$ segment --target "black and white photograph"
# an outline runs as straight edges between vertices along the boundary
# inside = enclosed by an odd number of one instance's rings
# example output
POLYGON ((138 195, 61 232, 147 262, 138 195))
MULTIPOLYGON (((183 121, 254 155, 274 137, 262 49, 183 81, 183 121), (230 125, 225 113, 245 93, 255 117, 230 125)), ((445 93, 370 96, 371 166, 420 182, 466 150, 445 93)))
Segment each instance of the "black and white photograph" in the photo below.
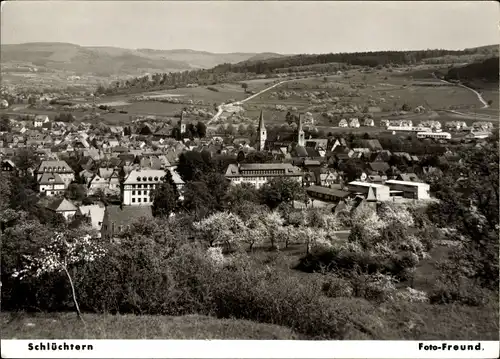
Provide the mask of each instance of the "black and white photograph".
MULTIPOLYGON (((499 3, 489 1, 19 1, 6 1, 1 6, 0 175, 1 301, 1 340, 94 340, 98 339, 362 341, 469 341, 471 347, 499 339, 499 3)), ((486 352, 446 352, 451 355, 487 358, 486 352)), ((384 353, 366 352, 366 358, 384 357, 384 353)))

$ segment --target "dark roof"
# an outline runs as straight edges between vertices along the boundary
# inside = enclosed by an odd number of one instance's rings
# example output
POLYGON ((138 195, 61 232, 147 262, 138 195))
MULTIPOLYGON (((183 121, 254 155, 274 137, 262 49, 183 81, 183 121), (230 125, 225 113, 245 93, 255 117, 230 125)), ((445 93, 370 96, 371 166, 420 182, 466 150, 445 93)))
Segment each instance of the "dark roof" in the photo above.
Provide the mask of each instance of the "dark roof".
POLYGON ((105 217, 107 216, 109 225, 113 224, 116 226, 123 226, 130 225, 134 220, 145 217, 146 218, 152 218, 152 210, 151 206, 108 206, 105 210, 105 217))
POLYGON ((302 146, 296 146, 294 150, 297 157, 308 157, 308 152, 306 147, 302 146))
POLYGON ((38 183, 41 185, 46 184, 64 184, 64 182, 60 176, 56 173, 50 173, 47 172, 43 173, 38 183))
POLYGON ((353 147, 368 148, 371 150, 381 150, 383 149, 380 143, 377 139, 361 139, 356 141, 356 146, 353 147))
POLYGON ((415 173, 404 173, 406 174, 401 174, 397 176, 397 179, 402 181, 413 182, 422 182, 419 178, 415 173))
POLYGON ((345 146, 341 146, 343 145, 339 146, 336 146, 333 151, 334 154, 336 154, 349 153, 350 149, 345 146))
POLYGON ((339 198, 344 198, 348 196, 350 192, 337 189, 334 189, 326 187, 318 186, 311 186, 306 188, 307 193, 308 192, 325 194, 339 198))
POLYGON ((39 167, 38 170, 39 173, 48 172, 56 172, 60 173, 67 172, 73 172, 73 171, 69 165, 63 160, 59 161, 55 161, 51 160, 53 161, 43 161, 39 167))
POLYGON ((121 146, 115 146, 117 147, 113 147, 112 150, 114 152, 125 153, 129 152, 129 149, 125 147, 121 146))
POLYGON ((379 172, 383 172, 387 171, 390 167, 388 163, 384 162, 372 162, 368 164, 371 170, 379 172))

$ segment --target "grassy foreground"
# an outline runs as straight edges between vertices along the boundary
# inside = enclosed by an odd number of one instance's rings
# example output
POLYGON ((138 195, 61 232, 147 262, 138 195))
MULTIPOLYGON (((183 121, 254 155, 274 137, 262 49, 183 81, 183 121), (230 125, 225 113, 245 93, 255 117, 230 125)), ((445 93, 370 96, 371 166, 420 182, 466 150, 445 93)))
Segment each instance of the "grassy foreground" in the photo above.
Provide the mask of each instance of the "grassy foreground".
POLYGON ((15 313, 1 313, 2 339, 201 339, 241 339, 266 340, 279 339, 284 340, 301 339, 291 330, 284 327, 243 320, 221 319, 206 316, 192 315, 177 317, 142 315, 114 315, 84 314, 87 328, 87 334, 83 325, 74 313, 39 313, 35 314, 15 313))

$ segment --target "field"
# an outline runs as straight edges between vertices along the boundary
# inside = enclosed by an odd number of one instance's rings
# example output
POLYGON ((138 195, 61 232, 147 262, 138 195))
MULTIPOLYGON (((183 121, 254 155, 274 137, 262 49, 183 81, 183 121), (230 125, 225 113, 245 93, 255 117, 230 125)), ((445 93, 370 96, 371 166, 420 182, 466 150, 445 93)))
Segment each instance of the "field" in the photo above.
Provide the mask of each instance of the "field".
MULTIPOLYGON (((431 119, 443 122, 454 120, 463 120, 469 124, 476 121, 485 120, 497 122, 499 110, 498 89, 488 84, 482 91, 484 99, 493 101, 491 108, 481 109, 482 105, 473 92, 459 86, 426 86, 434 84, 439 85, 443 83, 433 78, 432 73, 438 67, 420 66, 409 71, 395 70, 390 72, 386 69, 369 72, 351 70, 341 75, 317 76, 293 80, 280 85, 252 99, 245 103, 243 116, 256 121, 262 109, 265 113, 266 124, 284 124, 286 112, 311 112, 318 127, 325 130, 335 132, 376 132, 381 130, 364 126, 357 129, 346 129, 338 128, 338 118, 360 117, 367 106, 374 119, 375 125, 379 126, 381 119, 388 118, 392 119, 407 118, 417 124, 421 121, 431 119), (428 111, 420 115, 410 111, 408 115, 393 117, 394 111, 401 109, 403 105, 408 105, 412 109, 418 106, 424 106, 428 111), (337 119, 326 118, 321 114, 340 108, 351 107, 354 112, 341 114, 332 112, 337 119), (326 99, 320 96, 314 102, 309 95, 315 92, 327 93, 326 99), (276 96, 281 90, 292 94, 287 98, 276 96), (452 114, 446 110, 456 110, 466 115, 452 114), (286 110, 276 110, 276 105, 285 106, 286 110), (488 117, 481 120, 480 115, 488 117)), ((239 83, 214 85, 215 91, 202 87, 182 88, 102 97, 97 103, 112 106, 118 111, 124 111, 128 113, 101 113, 102 120, 108 124, 123 124, 128 123, 131 115, 153 115, 170 117, 182 110, 187 104, 175 104, 157 101, 132 101, 134 97, 142 96, 178 98, 180 100, 204 101, 195 107, 215 113, 214 104, 218 104, 242 100, 250 96, 240 85, 245 82, 248 86, 248 91, 257 92, 270 86, 281 78, 269 78, 244 81, 239 83)), ((23 109, 19 113, 47 114, 53 118, 59 111, 50 111, 23 109)), ((77 119, 82 118, 87 112, 74 112, 77 119)), ((12 114, 12 108, 7 112, 12 114)))
POLYGON ((300 337, 287 328, 279 326, 259 323, 243 320, 223 319, 194 315, 178 317, 158 316, 112 315, 84 314, 87 330, 74 313, 38 313, 34 314, 22 313, 0 313, 2 328, 2 339, 127 339, 202 339, 206 340, 223 339, 252 339, 256 340, 271 339, 289 340, 294 339, 300 339, 300 337))
MULTIPOLYGON (((298 79, 281 85, 252 99, 245 104, 245 116, 252 118, 257 118, 262 108, 265 112, 267 124, 281 124, 285 122, 286 111, 276 110, 276 104, 287 106, 288 110, 294 106, 299 112, 311 112, 318 126, 337 131, 344 129, 335 128, 339 121, 322 117, 321 114, 336 108, 335 101, 317 101, 313 104, 308 95, 314 92, 326 92, 330 98, 335 98, 338 104, 356 106, 354 113, 337 114, 339 118, 347 118, 359 116, 364 108, 370 106, 379 109, 372 113, 376 127, 383 118, 409 118, 415 123, 429 119, 438 120, 443 122, 460 119, 470 123, 482 120, 474 114, 486 114, 493 117, 489 121, 497 121, 498 113, 498 90, 490 89, 483 91, 485 99, 494 99, 491 109, 481 109, 482 105, 474 93, 464 88, 456 86, 441 86, 442 82, 431 77, 432 69, 427 67, 410 72, 389 72, 383 69, 378 72, 364 73, 357 71, 347 72, 345 76, 334 76, 318 77, 303 79, 298 79), (405 103, 413 109, 418 106, 424 106, 428 111, 422 114, 416 114, 411 112, 407 115, 395 117, 390 116, 396 110, 400 110, 405 103), (444 111, 450 109, 455 109, 469 116, 456 116, 444 111), (275 94, 281 91, 292 93, 288 98, 278 98, 275 94)), ((356 129, 345 129, 349 131, 356 131, 373 132, 375 129, 362 128, 356 129)))

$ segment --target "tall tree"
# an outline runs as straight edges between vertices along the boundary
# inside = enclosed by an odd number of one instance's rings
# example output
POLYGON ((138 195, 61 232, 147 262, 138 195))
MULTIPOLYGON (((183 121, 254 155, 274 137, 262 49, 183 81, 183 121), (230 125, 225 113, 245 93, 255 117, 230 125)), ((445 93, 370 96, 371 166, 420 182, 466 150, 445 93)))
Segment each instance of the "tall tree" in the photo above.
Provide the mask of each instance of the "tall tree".
POLYGON ((0 119, 0 131, 2 131, 9 132, 11 129, 11 124, 8 115, 4 114, 3 114, 0 119))
POLYGON ((158 185, 152 193, 153 201, 152 210, 154 216, 168 216, 176 210, 178 205, 179 193, 176 186, 171 173, 169 170, 167 170, 163 182, 158 185))
POLYGON ((206 136, 207 130, 205 123, 199 121, 196 126, 196 131, 197 135, 199 138, 203 138, 206 136))
POLYGON ((210 173, 215 171, 215 167, 213 162, 209 154, 204 152, 188 151, 182 153, 179 157, 179 163, 177 167, 177 171, 183 180, 186 181, 200 180, 204 174, 210 173))
POLYGON ((302 187, 301 183, 291 179, 285 178, 275 178, 264 185, 260 190, 261 199, 262 203, 267 205, 272 211, 279 206, 283 202, 291 203, 295 200, 300 200, 304 198, 305 191, 302 187))

